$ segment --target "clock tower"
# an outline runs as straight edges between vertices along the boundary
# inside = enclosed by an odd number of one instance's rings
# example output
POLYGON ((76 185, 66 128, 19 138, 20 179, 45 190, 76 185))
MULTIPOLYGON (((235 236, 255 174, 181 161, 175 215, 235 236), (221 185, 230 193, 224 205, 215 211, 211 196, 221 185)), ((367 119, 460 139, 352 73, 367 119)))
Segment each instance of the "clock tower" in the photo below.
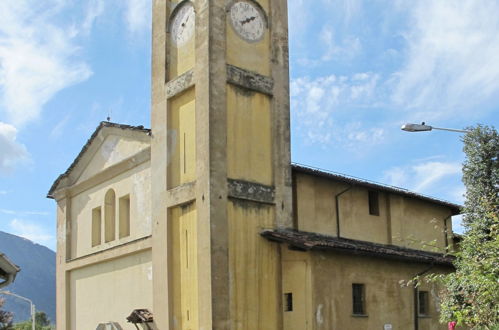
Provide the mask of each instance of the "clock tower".
POLYGON ((282 285, 279 247, 260 237, 263 229, 292 227, 292 205, 290 156, 287 0, 153 0, 152 103, 152 136, 151 155, 153 232, 152 243, 154 319, 158 329, 282 329, 282 285))

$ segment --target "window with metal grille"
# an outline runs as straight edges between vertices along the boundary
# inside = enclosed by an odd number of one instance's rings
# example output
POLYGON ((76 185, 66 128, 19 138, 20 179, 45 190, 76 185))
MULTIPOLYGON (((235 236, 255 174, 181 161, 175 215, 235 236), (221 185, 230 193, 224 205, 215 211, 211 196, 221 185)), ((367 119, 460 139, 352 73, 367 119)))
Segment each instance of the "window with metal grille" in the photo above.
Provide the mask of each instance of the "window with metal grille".
POLYGON ((427 291, 419 291, 418 296, 418 307, 419 315, 420 315, 424 316, 429 315, 429 296, 427 291))
POLYGON ((369 210, 369 214, 379 216, 379 193, 375 191, 368 191, 369 210))
POLYGON ((352 284, 352 292, 353 310, 353 314, 356 315, 365 315, 365 288, 364 284, 361 284, 356 283, 352 284))
POLYGON ((290 312, 293 311, 293 294, 291 293, 286 293, 284 294, 285 302, 285 310, 286 312, 290 312))

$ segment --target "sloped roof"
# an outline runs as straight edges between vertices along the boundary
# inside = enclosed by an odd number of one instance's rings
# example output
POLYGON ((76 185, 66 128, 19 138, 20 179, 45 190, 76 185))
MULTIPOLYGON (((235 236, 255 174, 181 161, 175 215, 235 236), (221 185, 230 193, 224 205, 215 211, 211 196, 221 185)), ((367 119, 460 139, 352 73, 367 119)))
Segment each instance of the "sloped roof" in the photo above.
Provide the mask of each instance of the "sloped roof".
POLYGON ((106 121, 102 121, 91 136, 83 147, 78 155, 74 160, 67 170, 56 179, 52 185, 46 197, 49 198, 53 198, 53 194, 62 180, 70 175, 70 174, 75 167, 103 128, 115 128, 134 131, 142 132, 146 134, 150 135, 151 131, 150 129, 145 128, 142 125, 138 126, 134 126, 122 124, 115 123, 106 121))
POLYGON ((293 163, 292 166, 293 172, 297 172, 307 174, 345 183, 355 186, 359 186, 379 191, 387 192, 400 195, 418 199, 440 205, 450 208, 454 216, 455 215, 460 214, 462 206, 443 200, 421 194, 397 187, 366 180, 346 175, 324 170, 300 164, 293 163))
POLYGON ((287 244, 296 249, 307 251, 333 251, 361 255, 391 259, 446 266, 452 266, 453 256, 401 247, 393 245, 388 245, 369 242, 329 236, 314 233, 291 230, 264 230, 260 235, 271 241, 287 244))

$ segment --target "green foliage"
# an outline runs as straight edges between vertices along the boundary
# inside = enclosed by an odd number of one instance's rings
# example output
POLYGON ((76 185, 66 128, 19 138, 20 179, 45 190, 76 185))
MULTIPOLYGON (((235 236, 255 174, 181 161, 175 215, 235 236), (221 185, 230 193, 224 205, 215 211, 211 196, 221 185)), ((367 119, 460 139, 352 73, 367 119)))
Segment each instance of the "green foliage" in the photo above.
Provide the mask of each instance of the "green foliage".
POLYGON ((460 325, 466 325, 474 329, 496 329, 499 322, 499 222, 499 135, 494 128, 483 126, 468 128, 471 132, 466 134, 463 139, 466 159, 463 165, 463 181, 466 187, 466 197, 463 221, 465 232, 457 254, 455 263, 456 271, 450 274, 438 277, 442 281, 444 289, 442 293, 441 312, 441 321, 445 322, 455 320, 460 325))
MULTIPOLYGON (((53 329, 50 324, 50 321, 45 312, 41 311, 37 311, 35 315, 35 329, 38 330, 49 330, 53 329)), ((32 330, 32 320, 28 320, 23 322, 15 324, 13 330, 32 330)))
MULTIPOLYGON (((11 312, 5 311, 2 309, 0 309, 0 330, 10 330, 14 329, 12 325, 13 314, 11 312)), ((0 307, 2 307, 5 302, 4 298, 0 298, 0 307)))

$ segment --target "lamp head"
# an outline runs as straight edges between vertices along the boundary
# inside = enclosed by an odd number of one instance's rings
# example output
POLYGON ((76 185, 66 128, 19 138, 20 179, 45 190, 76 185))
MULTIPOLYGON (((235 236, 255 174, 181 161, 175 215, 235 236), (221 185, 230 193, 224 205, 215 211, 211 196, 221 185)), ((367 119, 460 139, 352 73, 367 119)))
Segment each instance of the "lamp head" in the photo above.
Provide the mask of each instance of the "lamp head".
POLYGON ((417 124, 407 123, 401 126, 401 129, 405 131, 411 132, 430 131, 432 130, 432 126, 427 125, 426 126, 424 122, 421 124, 417 124))

